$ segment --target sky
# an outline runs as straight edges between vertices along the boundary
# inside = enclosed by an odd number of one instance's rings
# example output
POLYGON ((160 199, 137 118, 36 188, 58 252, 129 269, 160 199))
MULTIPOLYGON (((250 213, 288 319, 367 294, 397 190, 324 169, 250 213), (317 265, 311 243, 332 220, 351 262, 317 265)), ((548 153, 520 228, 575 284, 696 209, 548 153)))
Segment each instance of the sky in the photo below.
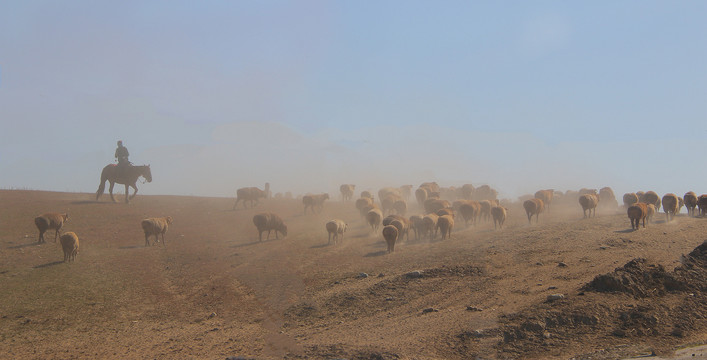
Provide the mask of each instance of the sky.
POLYGON ((139 193, 233 197, 237 188, 270 183, 273 192, 337 194, 340 183, 357 184, 356 192, 435 180, 442 186, 489 184, 507 199, 548 188, 562 190, 611 186, 618 195, 640 190, 707 193, 702 139, 707 137, 707 12, 706 1, 397 1, 27 1, 0 2, 0 189, 25 189, 95 193, 103 166, 113 162, 117 139, 123 141, 134 164, 151 164, 153 183, 139 185, 139 193))

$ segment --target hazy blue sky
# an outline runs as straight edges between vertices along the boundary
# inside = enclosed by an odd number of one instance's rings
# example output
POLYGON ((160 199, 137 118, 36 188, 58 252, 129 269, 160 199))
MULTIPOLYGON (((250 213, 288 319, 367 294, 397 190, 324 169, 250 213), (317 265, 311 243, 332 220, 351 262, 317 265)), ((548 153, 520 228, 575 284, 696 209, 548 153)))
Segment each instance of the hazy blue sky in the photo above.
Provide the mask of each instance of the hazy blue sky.
POLYGON ((233 196, 236 188, 271 183, 274 192, 335 192, 341 183, 356 183, 359 190, 436 180, 441 186, 488 183, 510 198, 542 188, 570 189, 611 186, 618 192, 653 189, 661 193, 707 192, 703 140, 707 135, 707 7, 706 1, 404 1, 105 1, 12 1, 0 3, 0 187, 89 192, 97 190, 101 167, 112 162, 116 140, 123 139, 135 164, 151 164, 154 182, 140 186, 140 193, 233 196))

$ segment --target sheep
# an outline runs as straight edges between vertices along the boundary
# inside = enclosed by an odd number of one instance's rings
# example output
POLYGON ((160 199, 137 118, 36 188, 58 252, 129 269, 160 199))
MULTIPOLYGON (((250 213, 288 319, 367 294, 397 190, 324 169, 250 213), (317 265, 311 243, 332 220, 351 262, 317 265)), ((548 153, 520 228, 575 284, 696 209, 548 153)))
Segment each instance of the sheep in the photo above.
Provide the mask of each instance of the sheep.
POLYGON ((653 218, 656 213, 657 213, 657 209, 656 209, 654 204, 647 204, 647 212, 646 219, 650 222, 648 223, 653 223, 653 218))
POLYGON ((479 201, 480 207, 479 220, 481 220, 488 221, 491 215, 490 213, 492 205, 490 201, 488 200, 481 200, 483 201, 479 201))
POLYGON ((497 229, 496 228, 497 222, 499 227, 501 230, 502 228, 504 223, 507 215, 507 210, 505 207, 499 206, 495 206, 491 208, 491 214, 493 218, 494 222, 494 229, 497 229))
POLYGON ((628 217, 631 223, 632 229, 637 230, 639 229, 639 224, 642 220, 643 226, 645 229, 645 220, 648 214, 648 208, 646 203, 638 202, 628 207, 627 212, 628 217))
POLYGON ((381 200, 386 198, 387 196, 392 195, 396 198, 402 198, 402 193, 400 189, 398 188, 389 187, 385 187, 385 188, 380 189, 378 193, 379 197, 381 200))
POLYGON ((395 202, 401 199, 398 195, 391 194, 387 194, 381 201, 381 208, 384 214, 390 213, 394 210, 394 206, 395 202))
POLYGON ((398 214, 403 216, 406 214, 407 210, 407 205, 406 201, 402 199, 399 199, 394 202, 392 207, 394 211, 398 214))
POLYGON ((472 198, 472 200, 480 201, 483 200, 493 200, 497 198, 497 191, 494 189, 487 185, 482 185, 474 190, 472 198))
POLYGON ((283 237, 287 237, 287 227, 279 216, 273 213, 265 212, 267 213, 263 213, 257 214, 253 217, 253 222, 257 229, 259 233, 259 241, 263 242, 262 241, 262 234, 264 231, 268 231, 268 234, 265 240, 269 240, 270 231, 275 230, 276 239, 278 239, 278 232, 282 233, 283 237))
POLYGON ((554 193, 554 189, 548 189, 546 190, 541 190, 537 191, 534 195, 534 197, 542 200, 547 208, 548 212, 550 211, 550 206, 553 199, 554 193))
POLYGON ((662 198, 662 202, 663 210, 666 215, 666 222, 670 222, 674 218, 675 214, 679 211, 679 200, 678 196, 672 193, 667 193, 662 198))
POLYGON ((467 200, 471 200, 475 189, 473 185, 471 184, 464 184, 460 189, 460 197, 463 199, 467 200))
POLYGON ((66 232, 61 235, 60 240, 62 247, 64 255, 64 262, 74 261, 79 249, 79 240, 77 235, 73 232, 66 232))
POLYGON ((469 227, 468 226, 469 222, 472 222, 472 224, 476 224, 476 220, 480 214, 481 208, 480 203, 472 200, 462 204, 459 208, 459 212, 462 216, 465 222, 465 226, 469 227))
POLYGON ((413 215, 409 217, 410 227, 414 232, 416 241, 420 241, 420 236, 425 226, 423 217, 419 215, 413 215))
POLYGON ((346 201, 352 199, 354 193, 355 185, 351 184, 344 184, 340 186, 340 191, 342 195, 342 201, 346 201))
POLYGON ((380 209, 374 208, 367 212, 366 216, 365 217, 367 222, 371 227, 374 232, 377 231, 381 223, 382 217, 382 213, 380 209))
POLYGON ((424 206, 425 212, 430 213, 435 213, 440 210, 446 208, 450 207, 451 205, 448 200, 434 199, 428 199, 424 202, 424 206))
POLYGON ((618 208, 618 202, 613 191, 610 187, 604 187, 599 190, 599 202, 603 208, 614 209, 618 208))
POLYGON ((707 194, 703 194, 698 197, 697 205, 699 210, 699 214, 704 217, 707 213, 707 194))
POLYGON ((428 214, 423 217, 423 227, 421 233, 423 235, 429 235, 430 242, 436 237, 437 229, 437 223, 439 216, 435 214, 428 214))
POLYGON ((325 193, 321 194, 315 195, 305 195, 302 200, 304 207, 304 214, 306 215, 307 208, 310 208, 312 213, 314 214, 316 209, 319 209, 320 214, 323 209, 323 204, 325 200, 329 199, 329 195, 325 193))
POLYGON ((657 193, 653 191, 648 191, 643 194, 643 196, 639 196, 640 203, 641 202, 643 202, 647 204, 654 204, 657 210, 661 208, 661 200, 657 193))
POLYGON ((544 209, 544 202, 540 199, 531 199, 524 201, 523 206, 526 212, 528 219, 530 225, 533 214, 536 216, 536 223, 540 222, 539 221, 539 215, 544 209))
POLYGON ((64 223, 68 221, 69 217, 67 213, 62 214, 60 213, 46 213, 34 218, 35 224, 39 231, 38 243, 42 243, 46 242, 44 236, 45 232, 50 229, 55 229, 55 237, 54 241, 55 243, 62 228, 64 223))
POLYGON ((383 227, 382 232, 384 238, 387 244, 387 252, 389 253, 394 252, 394 249, 395 243, 398 237, 398 230, 395 226, 391 225, 388 225, 383 227))
POLYGON ((360 197, 363 198, 368 198, 373 199, 373 195, 369 192, 371 191, 362 191, 360 197))
POLYGON ((597 189, 593 189, 583 188, 579 190, 579 196, 588 194, 598 196, 598 191, 597 189))
POLYGON ((374 204, 374 200, 371 198, 363 197, 361 198, 356 200, 355 205, 362 217, 366 216, 366 212, 363 212, 364 208, 365 208, 374 204))
MULTIPOLYGON (((267 198, 268 192, 261 190, 256 187, 247 187, 243 188, 239 188, 237 191, 237 197, 232 210, 235 210, 239 202, 243 201, 244 210, 247 207, 247 202, 250 202, 252 208, 258 205, 260 198, 267 198)), ((266 188, 269 192, 269 184, 266 184, 266 188)))
POLYGON ((424 203, 428 198, 429 194, 428 193, 428 189, 420 187, 422 188, 418 188, 415 192, 415 196, 417 201, 420 206, 424 205, 424 203))
POLYGON ((348 225, 342 220, 338 219, 334 219, 327 222, 325 226, 328 233, 328 244, 331 244, 332 236, 333 234, 334 244, 336 244, 340 236, 343 240, 343 234, 347 231, 348 225))
POLYGON ((407 201, 408 201, 411 195, 411 190, 413 186, 411 185, 404 185, 400 186, 400 189, 402 197, 407 201))
POLYGON ((409 221, 406 219, 403 221, 399 219, 395 219, 390 222, 390 226, 391 225, 395 226, 398 230, 398 239, 401 240, 405 234, 406 240, 407 241, 409 241, 409 221))
POLYGON ((150 246, 149 237, 153 235, 155 236, 155 243, 159 242, 159 235, 162 234, 162 239, 163 245, 166 245, 164 235, 173 221, 171 215, 166 217, 154 218, 146 218, 141 221, 141 225, 144 232, 145 238, 145 246, 150 246))
POLYGON ((579 204, 582 206, 584 218, 592 217, 592 212, 596 217, 596 208, 599 202, 599 198, 598 195, 588 194, 584 194, 579 197, 579 204), (587 216, 587 209, 589 212, 589 216, 587 216))
POLYGON ((639 198, 637 194, 635 193, 627 193, 623 195, 623 200, 624 206, 629 207, 639 202, 639 198))
POLYGON ((443 215, 445 216, 440 216, 437 222, 437 227, 441 234, 441 239, 444 240, 446 235, 448 239, 451 237, 451 233, 454 226, 454 218, 450 215, 443 215))
MULTIPOLYGON (((398 227, 399 233, 399 239, 402 239, 402 235, 408 235, 409 224, 409 220, 402 216, 393 214, 386 217, 381 221, 383 226, 391 225, 396 220, 400 222, 402 226, 398 227)), ((409 239, 409 236, 406 237, 409 239)))
POLYGON ((451 208, 446 208, 438 210, 436 213, 439 216, 449 215, 453 217, 455 217, 455 213, 454 209, 450 207, 451 208))
POLYGON ((691 191, 686 193, 685 192, 683 199, 689 215, 694 217, 695 213, 695 209, 697 205, 698 201, 697 195, 693 192, 691 191))

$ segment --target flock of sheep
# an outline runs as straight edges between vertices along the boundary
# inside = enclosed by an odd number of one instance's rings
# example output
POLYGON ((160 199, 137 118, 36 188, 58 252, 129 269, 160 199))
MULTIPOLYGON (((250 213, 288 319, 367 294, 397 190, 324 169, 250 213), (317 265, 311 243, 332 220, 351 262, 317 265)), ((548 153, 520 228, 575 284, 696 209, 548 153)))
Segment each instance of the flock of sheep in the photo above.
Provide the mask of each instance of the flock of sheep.
MULTIPOLYGON (((493 219, 495 229, 502 229, 507 216, 508 209, 500 204, 495 190, 486 185, 475 188, 469 183, 457 188, 440 188, 436 182, 425 182, 415 190, 415 198, 425 214, 405 217, 408 209, 407 200, 412 196, 412 185, 379 189, 377 203, 370 191, 363 191, 360 198, 354 202, 361 217, 374 233, 380 231, 387 244, 387 252, 393 252, 397 241, 404 237, 408 240, 411 229, 417 241, 425 238, 433 241, 439 234, 442 240, 450 238, 458 214, 463 219, 465 226, 474 225, 479 221, 493 219)), ((632 229, 638 229, 641 221, 644 228, 646 219, 650 221, 661 205, 666 215, 666 222, 670 222, 683 206, 687 207, 689 215, 694 216, 697 207, 700 214, 705 215, 707 211, 707 194, 698 197, 694 192, 688 192, 682 197, 669 193, 661 198, 653 191, 624 194, 623 199, 632 229)), ((59 238, 64 254, 64 261, 74 261, 79 249, 79 239, 75 232, 66 232, 59 236, 63 226, 68 220, 68 214, 46 213, 35 218, 35 224, 39 232, 39 243, 45 243, 44 235, 47 230, 55 230, 55 241, 59 238)), ((600 202, 616 208, 618 203, 612 189, 605 187, 598 191, 594 189, 582 189, 575 194, 586 218, 596 216, 596 209, 600 202)), ((548 209, 557 197, 570 198, 569 193, 565 194, 549 189, 538 191, 523 201, 523 206, 530 224, 533 217, 539 222, 539 215, 548 209)), ((282 218, 275 213, 265 212, 254 215, 253 222, 259 232, 259 241, 262 241, 262 234, 267 231, 266 241, 270 236, 271 232, 275 230, 275 239, 280 234, 287 237, 287 227, 282 218)), ((145 235, 145 247, 150 245, 149 237, 154 236, 157 244, 160 234, 165 245, 164 235, 174 220, 168 217, 142 219, 141 226, 145 235)), ((245 208, 258 206, 260 198, 270 198, 269 183, 264 190, 252 187, 238 189, 234 210, 241 201, 245 208)), ((329 199, 329 194, 303 195, 304 214, 322 212, 324 202, 329 199)), ((342 238, 349 225, 341 219, 334 219, 325 223, 329 244, 333 240, 335 244, 342 238)), ((340 187, 343 202, 353 200, 355 185, 345 184, 340 187)))
MULTIPOLYGON (((64 255, 64 262, 74 261, 79 249, 79 239, 77 234, 73 232, 65 232, 59 236, 62 228, 69 218, 68 214, 54 213, 45 213, 35 218, 35 224, 39 232, 39 236, 38 243, 45 243, 44 235, 47 230, 55 230, 55 235, 54 242, 59 238, 64 255)), ((141 220, 141 225, 145 235, 145 246, 150 246, 149 237, 155 235, 155 243, 159 242, 159 235, 161 235, 163 244, 165 244, 164 235, 173 220, 171 216, 156 218, 149 218, 141 220)))

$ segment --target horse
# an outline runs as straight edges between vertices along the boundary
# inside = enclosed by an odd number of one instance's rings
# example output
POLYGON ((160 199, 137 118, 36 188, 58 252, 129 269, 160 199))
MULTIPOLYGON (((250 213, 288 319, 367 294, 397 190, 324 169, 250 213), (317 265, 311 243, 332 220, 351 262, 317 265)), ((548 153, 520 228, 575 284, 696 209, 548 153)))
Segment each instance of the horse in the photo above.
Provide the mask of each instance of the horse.
POLYGON ((102 195, 105 189, 105 184, 106 180, 110 181, 109 193, 113 202, 116 202, 113 196, 113 188, 115 183, 121 184, 125 184, 125 202, 127 203, 136 196, 138 190, 136 184, 137 180, 141 176, 145 178, 147 182, 151 182, 152 180, 150 165, 132 166, 134 165, 122 166, 119 167, 117 164, 109 164, 103 168, 101 175, 101 180, 96 195, 96 201, 102 195), (129 197, 129 187, 134 188, 134 193, 129 197))

